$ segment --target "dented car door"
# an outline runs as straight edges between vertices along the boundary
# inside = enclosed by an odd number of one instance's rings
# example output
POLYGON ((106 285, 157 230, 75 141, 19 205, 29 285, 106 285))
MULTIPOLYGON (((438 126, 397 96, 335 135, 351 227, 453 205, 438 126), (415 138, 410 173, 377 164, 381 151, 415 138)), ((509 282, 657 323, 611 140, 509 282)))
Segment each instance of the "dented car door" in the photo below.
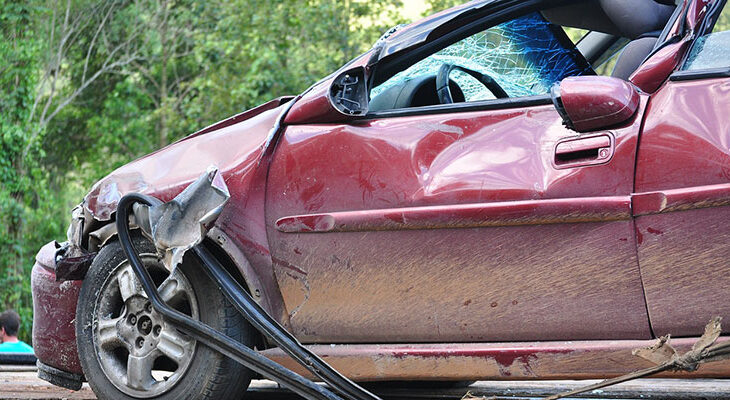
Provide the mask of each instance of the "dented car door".
POLYGON ((634 212, 636 216, 638 253, 652 328, 657 335, 698 336, 703 333, 705 321, 716 316, 730 318, 730 305, 727 294, 727 278, 730 273, 730 255, 728 219, 730 215, 730 118, 727 111, 730 101, 730 31, 713 30, 713 25, 726 27, 730 21, 730 7, 717 0, 708 7, 702 2, 695 4, 688 18, 688 29, 696 39, 684 63, 653 96, 648 108, 637 159, 636 193, 634 200, 634 212))
MULTIPOLYGON (((566 127, 545 91, 562 77, 587 73, 573 50, 552 36, 554 28, 535 13, 514 24, 506 23, 448 46, 405 71, 406 76, 381 80, 387 88, 371 91, 371 112, 365 118, 338 123, 303 122, 288 126, 278 142, 269 173, 266 201, 267 229, 275 272, 294 333, 304 342, 341 343, 494 341, 647 338, 651 337, 637 262, 631 206, 637 138, 647 97, 642 95, 638 113, 617 127, 581 134, 566 127), (447 59, 473 70, 490 63, 491 72, 497 70, 492 58, 459 58, 461 54, 475 54, 485 41, 501 40, 500 45, 527 37, 525 27, 555 48, 531 48, 524 43, 505 49, 504 54, 514 56, 513 48, 529 49, 525 59, 552 57, 553 65, 570 65, 573 70, 525 70, 519 75, 492 76, 503 91, 473 93, 466 82, 452 88, 454 104, 422 104, 435 94, 437 75, 447 59), (400 104, 405 93, 417 86, 411 104, 400 104)), ((514 59, 506 59, 503 65, 514 65, 514 59)))

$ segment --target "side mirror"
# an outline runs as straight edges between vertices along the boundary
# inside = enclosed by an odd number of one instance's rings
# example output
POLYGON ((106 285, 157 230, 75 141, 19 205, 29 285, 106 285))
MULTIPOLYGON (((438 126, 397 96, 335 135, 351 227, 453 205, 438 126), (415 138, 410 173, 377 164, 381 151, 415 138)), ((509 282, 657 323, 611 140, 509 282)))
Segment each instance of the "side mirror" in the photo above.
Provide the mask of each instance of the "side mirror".
POLYGON ((365 68, 360 66, 345 70, 334 77, 331 76, 318 83, 309 91, 304 94, 293 106, 285 118, 285 123, 290 124, 340 122, 367 114, 369 101, 368 96, 365 68))
POLYGON ((356 67, 356 68, 345 71, 336 77, 331 84, 328 98, 331 104, 336 110, 345 115, 352 116, 362 116, 368 113, 368 94, 364 67, 356 67))
POLYGON ((626 81, 616 78, 596 76, 584 76, 582 77, 570 77, 553 86, 551 93, 554 104, 564 123, 568 128, 581 132, 591 131, 605 128, 625 122, 631 118, 637 111, 640 101, 640 97, 636 88, 626 81))

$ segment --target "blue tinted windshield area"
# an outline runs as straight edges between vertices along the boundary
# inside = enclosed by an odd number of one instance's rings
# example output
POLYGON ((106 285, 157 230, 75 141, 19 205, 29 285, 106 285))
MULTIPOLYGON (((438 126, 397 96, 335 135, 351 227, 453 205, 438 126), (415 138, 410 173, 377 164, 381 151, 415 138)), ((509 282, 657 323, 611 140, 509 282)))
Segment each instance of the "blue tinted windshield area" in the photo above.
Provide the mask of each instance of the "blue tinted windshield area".
MULTIPOLYGON (((371 91, 371 98, 394 86, 401 85, 414 78, 426 75, 435 75, 443 64, 455 64, 488 75, 496 81, 510 97, 530 96, 547 93, 552 85, 568 76, 593 75, 593 71, 587 62, 567 37, 560 27, 549 23, 538 13, 532 13, 495 26, 453 44, 422 60, 392 77, 371 91)), ((467 74, 455 72, 450 76, 461 88, 467 102, 491 99, 495 96, 483 85, 467 74)))

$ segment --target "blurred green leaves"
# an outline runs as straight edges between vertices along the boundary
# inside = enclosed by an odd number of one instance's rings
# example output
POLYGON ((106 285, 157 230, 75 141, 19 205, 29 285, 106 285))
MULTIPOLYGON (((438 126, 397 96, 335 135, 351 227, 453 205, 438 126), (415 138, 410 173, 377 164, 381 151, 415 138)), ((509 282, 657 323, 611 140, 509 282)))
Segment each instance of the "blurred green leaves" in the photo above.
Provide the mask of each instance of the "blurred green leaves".
POLYGON ((278 96, 298 93, 370 47, 386 29, 403 21, 399 14, 399 0, 213 0, 204 2, 181 0, 0 0, 0 183, 0 308, 15 308, 22 316, 21 339, 30 341, 32 314, 30 272, 36 251, 49 240, 64 240, 70 209, 79 202, 91 185, 115 168, 205 126, 278 96))

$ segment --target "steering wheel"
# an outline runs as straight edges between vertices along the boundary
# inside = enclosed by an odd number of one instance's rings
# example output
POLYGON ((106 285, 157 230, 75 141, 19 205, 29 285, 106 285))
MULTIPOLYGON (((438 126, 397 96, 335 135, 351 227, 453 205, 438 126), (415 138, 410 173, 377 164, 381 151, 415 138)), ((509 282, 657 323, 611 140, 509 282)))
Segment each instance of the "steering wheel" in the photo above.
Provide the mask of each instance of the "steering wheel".
POLYGON ((440 68, 436 77, 436 85, 438 97, 441 104, 453 104, 453 99, 449 85, 449 76, 453 70, 459 70, 472 76, 485 86, 497 98, 508 98, 509 96, 504 90, 494 79, 487 75, 480 72, 456 65, 445 63, 440 68))

